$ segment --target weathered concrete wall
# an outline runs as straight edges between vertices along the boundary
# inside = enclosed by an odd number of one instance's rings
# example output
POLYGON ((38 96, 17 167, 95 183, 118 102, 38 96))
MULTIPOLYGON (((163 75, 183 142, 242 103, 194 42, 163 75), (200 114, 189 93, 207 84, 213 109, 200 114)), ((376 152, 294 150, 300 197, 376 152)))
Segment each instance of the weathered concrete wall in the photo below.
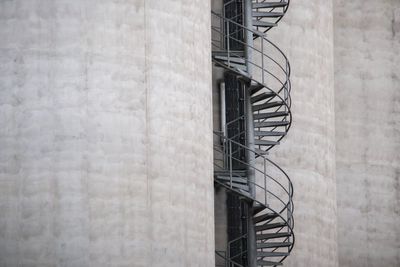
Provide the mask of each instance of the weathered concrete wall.
POLYGON ((400 79, 399 75, 400 57, 400 2, 396 0, 357 0, 353 1, 335 0, 334 10, 335 42, 335 76, 336 146, 338 217, 338 234, 339 262, 341 267, 381 266, 400 267, 400 125, 400 79))
POLYGON ((212 178, 212 122, 209 1, 153 0, 110 1, 15 0, 0 2, 0 197, 0 266, 203 266, 208 267, 214 264, 213 185, 212 178))
POLYGON ((295 222, 296 243, 293 253, 285 262, 285 266, 296 267, 314 266, 323 267, 337 267, 336 218, 335 141, 333 70, 333 39, 332 0, 315 0, 305 1, 293 0, 287 14, 279 24, 277 28, 271 30, 269 36, 287 55, 292 65, 292 97, 293 103, 292 110, 294 119, 292 127, 288 135, 279 146, 275 147, 272 152, 272 158, 287 171, 294 184, 295 222))

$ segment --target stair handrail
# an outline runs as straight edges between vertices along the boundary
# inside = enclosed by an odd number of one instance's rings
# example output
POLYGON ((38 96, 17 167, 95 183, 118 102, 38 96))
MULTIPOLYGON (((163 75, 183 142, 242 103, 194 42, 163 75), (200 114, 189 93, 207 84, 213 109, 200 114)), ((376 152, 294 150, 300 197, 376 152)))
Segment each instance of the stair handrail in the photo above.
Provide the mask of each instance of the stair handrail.
POLYGON ((294 208, 293 201, 293 185, 289 177, 284 170, 271 160, 266 157, 258 152, 225 136, 218 132, 213 132, 217 137, 221 138, 221 142, 223 147, 221 151, 214 147, 214 151, 221 153, 226 153, 226 149, 231 151, 232 144, 240 147, 245 150, 255 154, 263 161, 263 170, 260 169, 254 166, 249 165, 248 163, 243 160, 236 158, 230 153, 228 151, 228 156, 222 158, 228 158, 229 163, 218 167, 224 169, 229 172, 231 189, 233 189, 232 184, 234 178, 245 178, 234 173, 232 166, 233 161, 240 163, 252 169, 256 172, 261 174, 264 178, 264 184, 259 184, 256 182, 247 181, 266 193, 262 200, 255 198, 254 201, 267 208, 272 209, 272 208, 268 206, 267 198, 267 194, 275 198, 275 199, 283 204, 283 206, 279 211, 275 210, 271 210, 281 215, 284 211, 288 210, 287 218, 281 217, 285 221, 290 221, 293 217, 293 212, 294 208), (270 175, 266 173, 267 166, 267 162, 276 167, 287 181, 288 183, 288 189, 280 182, 270 175), (288 200, 287 203, 274 193, 267 189, 267 181, 272 181, 284 191, 287 194, 288 200))

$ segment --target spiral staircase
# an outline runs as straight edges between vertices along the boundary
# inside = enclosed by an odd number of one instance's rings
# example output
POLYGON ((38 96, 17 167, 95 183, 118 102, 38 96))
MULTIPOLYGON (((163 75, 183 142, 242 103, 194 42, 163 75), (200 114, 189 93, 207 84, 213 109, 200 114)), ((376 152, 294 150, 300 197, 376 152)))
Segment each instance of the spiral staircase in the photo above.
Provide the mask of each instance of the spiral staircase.
MULTIPOLYGON (((212 11, 212 60, 215 66, 223 68, 227 72, 236 76, 238 80, 249 93, 252 113, 252 122, 244 125, 253 125, 251 132, 246 129, 237 135, 243 135, 254 132, 254 147, 239 141, 237 137, 228 136, 227 126, 240 120, 244 120, 250 116, 241 116, 226 123, 226 129, 214 132, 217 142, 214 146, 214 180, 216 187, 223 188, 249 203, 255 235, 256 261, 256 266, 280 266, 289 255, 293 248, 295 241, 293 230, 294 226, 293 209, 293 185, 287 174, 276 164, 267 158, 268 152, 282 140, 289 131, 292 120, 290 108, 291 102, 290 65, 284 53, 266 37, 266 33, 277 25, 287 11, 290 1, 252 0, 252 20, 253 28, 247 28, 235 18, 227 18, 224 11, 221 15, 212 11), (253 37, 254 42, 250 44, 246 43, 243 37, 249 34, 253 37), (255 162, 250 162, 242 155, 251 155, 256 158, 255 162), (253 55, 251 61, 244 55, 249 52, 253 55), (253 179, 249 178, 251 172, 253 179), (251 74, 247 71, 251 68, 251 74)), ((224 267, 244 267, 243 258, 249 253, 245 247, 238 251, 234 249, 238 243, 245 244, 252 241, 249 237, 249 232, 229 241, 225 251, 216 251, 217 258, 222 259, 224 267)))

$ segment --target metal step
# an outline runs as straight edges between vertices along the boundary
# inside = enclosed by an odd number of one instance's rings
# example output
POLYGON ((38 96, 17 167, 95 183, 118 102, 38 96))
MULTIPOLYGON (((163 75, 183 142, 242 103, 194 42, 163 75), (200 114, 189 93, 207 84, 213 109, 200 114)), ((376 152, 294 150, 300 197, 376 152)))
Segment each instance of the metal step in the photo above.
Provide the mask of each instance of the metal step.
MULTIPOLYGON (((241 178, 233 176, 232 178, 232 182, 235 183, 247 184, 247 179, 243 178, 241 178)), ((218 176, 216 177, 218 180, 225 181, 223 182, 228 181, 228 182, 231 181, 231 177, 229 176, 218 176)))
POLYGON ((235 63, 241 64, 245 64, 245 59, 240 57, 232 56, 229 57, 229 58, 226 56, 215 56, 213 57, 217 60, 224 61, 228 62, 228 58, 230 62, 235 63))
POLYGON ((258 20, 254 20, 252 21, 253 25, 253 26, 260 27, 274 27, 278 25, 275 23, 264 21, 258 20))
POLYGON ((267 243, 257 243, 257 249, 268 248, 273 248, 288 247, 292 245, 292 243, 290 242, 269 242, 267 243))
POLYGON ((282 111, 280 111, 278 112, 263 113, 255 114, 253 116, 254 120, 265 119, 277 117, 286 116, 288 115, 288 112, 282 111))
POLYGON ((273 229, 277 228, 281 228, 286 226, 286 223, 282 222, 280 222, 278 223, 266 224, 258 226, 255 226, 255 228, 256 232, 261 231, 273 229))
POLYGON ((265 209, 265 206, 259 204, 255 204, 253 208, 253 216, 257 214, 265 209))
POLYGON ((271 2, 255 3, 253 1, 252 7, 253 5, 253 9, 264 8, 270 8, 285 7, 289 4, 288 3, 284 1, 280 2, 271 2))
POLYGON ((250 94, 252 95, 256 93, 265 87, 263 84, 256 83, 252 83, 249 90, 250 90, 250 94))
MULTIPOLYGON (((267 151, 265 151, 258 148, 257 149, 256 147, 255 152, 258 152, 256 153, 262 156, 267 155, 270 153, 267 151)), ((257 154, 256 157, 258 156, 257 154)))
POLYGON ((218 51, 212 51, 212 55, 213 57, 218 56, 223 56, 227 57, 228 55, 229 54, 231 58, 232 57, 240 57, 244 58, 245 54, 244 51, 240 50, 230 50, 228 54, 228 51, 226 50, 222 50, 218 51))
POLYGON ((227 66, 232 67, 230 68, 235 68, 242 71, 246 72, 247 70, 246 66, 239 63, 225 61, 221 60, 216 60, 222 63, 227 66))
POLYGON ((279 142, 267 140, 260 140, 256 139, 255 141, 255 145, 266 146, 280 145, 279 144, 279 142))
POLYGON ((283 105, 285 104, 281 101, 273 101, 275 102, 270 102, 258 105, 254 105, 252 106, 253 112, 257 111, 271 108, 276 107, 278 107, 283 105))
POLYGON ((254 200, 250 193, 247 191, 240 189, 238 189, 238 192, 241 192, 239 193, 250 199, 254 200))
MULTIPOLYGON (((234 183, 233 181, 232 186, 234 188, 235 188, 243 190, 246 192, 250 191, 249 190, 249 186, 247 185, 242 184, 238 183, 234 183)), ((229 187, 231 187, 231 183, 228 181, 229 182, 223 182, 229 187)))
POLYGON ((282 136, 286 135, 286 132, 282 132, 268 131, 254 131, 255 136, 261 136, 259 137, 268 136, 282 136))
POLYGON ((269 99, 276 96, 276 93, 272 92, 265 92, 260 94, 259 94, 255 96, 251 97, 251 103, 255 103, 261 101, 269 99))
POLYGON ((279 214, 273 213, 267 213, 262 215, 261 215, 253 218, 254 223, 258 223, 263 221, 273 219, 279 216, 277 215, 279 214))
POLYGON ((260 122, 262 123, 255 122, 254 125, 255 128, 260 128, 271 127, 286 126, 290 123, 286 121, 272 121, 270 122, 260 122))
MULTIPOLYGON (((234 175, 243 177, 243 178, 247 176, 247 170, 232 170, 232 174, 234 175)), ((216 170, 215 169, 214 174, 224 176, 230 176, 230 171, 228 170, 216 170)))
POLYGON ((275 262, 269 261, 259 260, 261 261, 257 261, 257 266, 279 266, 284 265, 280 262, 275 262))
POLYGON ((274 18, 281 17, 285 14, 282 12, 259 12, 253 11, 252 14, 253 17, 263 17, 274 18))
POLYGON ((289 254, 291 253, 283 252, 266 252, 258 251, 257 253, 257 257, 283 257, 291 255, 289 254))
POLYGON ((273 239, 278 238, 282 238, 291 236, 291 234, 287 232, 282 232, 284 233, 274 233, 264 234, 260 234, 256 235, 256 239, 258 240, 273 239))

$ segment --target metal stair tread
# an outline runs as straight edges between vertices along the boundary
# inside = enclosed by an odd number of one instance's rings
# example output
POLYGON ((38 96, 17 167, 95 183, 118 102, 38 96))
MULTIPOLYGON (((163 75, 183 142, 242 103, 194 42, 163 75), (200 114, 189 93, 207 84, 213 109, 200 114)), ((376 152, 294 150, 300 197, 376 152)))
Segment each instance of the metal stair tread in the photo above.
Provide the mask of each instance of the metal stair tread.
POLYGON ((240 50, 230 50, 228 54, 228 51, 226 50, 218 50, 216 51, 212 51, 212 56, 214 57, 219 56, 223 56, 227 57, 229 54, 231 57, 234 56, 239 57, 243 57, 245 56, 244 51, 240 50))
POLYGON ((256 239, 259 240, 271 239, 287 237, 291 236, 291 234, 287 232, 283 232, 279 233, 274 233, 262 234, 258 234, 256 235, 256 239))
POLYGON ((258 155, 255 156, 261 155, 262 156, 267 155, 270 153, 267 151, 265 151, 258 148, 255 148, 255 151, 258 155))
MULTIPOLYGON (((237 175, 241 175, 239 176, 245 177, 247 173, 247 170, 237 170, 233 169, 232 172, 232 174, 237 175)), ((215 174, 226 176, 229 176, 230 174, 230 170, 215 170, 214 173, 215 174)))
POLYGON ((287 226, 286 223, 282 222, 277 223, 267 224, 256 226, 255 227, 256 232, 261 231, 273 229, 277 228, 281 228, 287 226))
POLYGON ((269 261, 259 260, 258 262, 257 260, 257 265, 260 266, 275 266, 280 265, 278 266, 284 265, 280 262, 275 262, 269 261))
POLYGON ((273 27, 277 26, 277 24, 272 22, 263 21, 259 20, 253 20, 253 26, 260 27, 273 27))
POLYGON ((285 111, 278 111, 276 112, 261 113, 255 114, 253 115, 253 119, 255 120, 271 118, 285 116, 287 116, 289 113, 285 111))
POLYGON ((219 175, 218 174, 216 178, 223 181, 223 182, 230 181, 231 181, 231 178, 232 180, 232 182, 237 183, 247 184, 247 180, 245 178, 237 177, 233 176, 232 178, 230 176, 226 176, 219 175))
POLYGON ((257 257, 282 257, 289 256, 290 254, 286 252, 271 252, 257 251, 257 257))
POLYGON ((293 244, 290 242, 267 242, 265 243, 257 243, 257 249, 270 248, 276 248, 285 247, 289 247, 293 244))
POLYGON ((281 7, 285 7, 289 4, 287 3, 289 2, 283 1, 279 2, 271 2, 253 3, 252 5, 253 9, 264 8, 272 8, 281 7))
POLYGON ((281 101, 272 101, 274 102, 263 103, 265 104, 253 105, 252 108, 253 112, 265 109, 273 108, 274 107, 278 107, 283 105, 285 104, 281 101))
POLYGON ((255 205, 254 203, 253 210, 253 216, 254 216, 265 209, 266 207, 257 203, 255 205))
POLYGON ((268 146, 274 145, 278 145, 280 143, 276 141, 264 140, 256 139, 255 141, 255 145, 268 146))
POLYGON ((264 17, 273 18, 280 17, 284 16, 284 13, 282 12, 270 12, 264 11, 266 12, 260 11, 253 11, 252 13, 253 17, 264 17))
POLYGON ((226 56, 220 56, 222 55, 218 56, 218 55, 213 57, 217 60, 226 61, 227 61, 227 63, 229 58, 229 61, 236 63, 245 64, 245 59, 241 57, 233 56, 228 57, 226 56))
POLYGON ((255 136, 282 136, 286 135, 286 132, 282 132, 270 131, 254 131, 255 136))
POLYGON ((254 127, 257 128, 272 127, 285 126, 289 125, 289 122, 287 121, 271 121, 267 122, 256 122, 254 123, 254 127))
POLYGON ((277 215, 279 214, 273 213, 266 213, 261 215, 260 215, 253 218, 254 223, 258 223, 265 220, 273 219, 279 216, 277 215))
POLYGON ((250 186, 239 183, 236 183, 234 182, 231 184, 230 181, 224 181, 226 182, 222 182, 229 187, 231 187, 232 184, 233 189, 234 188, 236 188, 242 190, 246 192, 249 192, 249 187, 250 186))
POLYGON ((262 93, 261 93, 255 96, 251 97, 251 103, 255 103, 260 101, 268 99, 276 96, 276 93, 272 92, 264 92, 262 93))
POLYGON ((265 87, 263 84, 259 83, 253 83, 255 82, 251 83, 249 90, 250 90, 250 94, 252 95, 256 93, 265 87))

